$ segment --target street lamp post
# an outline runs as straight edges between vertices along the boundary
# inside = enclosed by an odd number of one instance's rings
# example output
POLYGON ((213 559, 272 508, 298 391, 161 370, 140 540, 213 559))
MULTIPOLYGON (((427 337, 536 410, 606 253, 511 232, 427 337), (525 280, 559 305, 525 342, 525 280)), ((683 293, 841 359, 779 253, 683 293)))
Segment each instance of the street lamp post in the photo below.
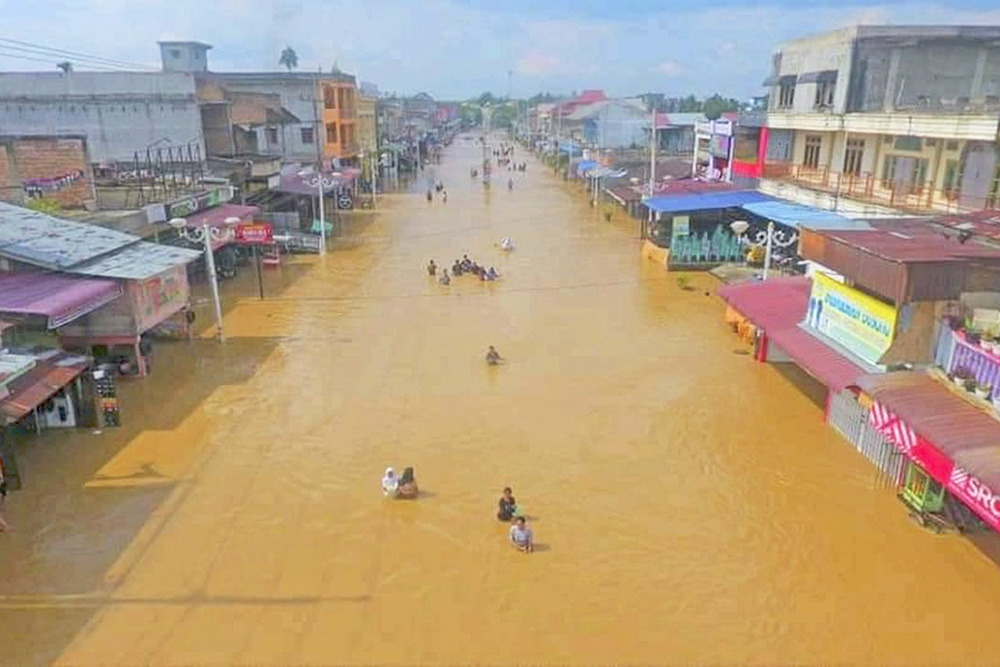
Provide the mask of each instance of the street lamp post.
POLYGON ((767 228, 767 235, 765 251, 765 261, 763 271, 762 278, 765 282, 768 278, 772 256, 772 252, 774 229, 774 222, 769 220, 767 228))
POLYGON ((318 207, 319 207, 321 242, 320 254, 325 256, 326 252, 326 233, 324 203, 324 191, 333 187, 337 181, 332 178, 325 178, 321 172, 316 172, 312 178, 309 178, 309 172, 300 172, 299 175, 304 177, 304 181, 308 186, 317 188, 319 202, 318 207))
POLYGON ((229 217, 224 220, 226 228, 212 227, 206 222, 199 228, 188 228, 186 219, 177 217, 169 220, 168 224, 179 232, 182 237, 193 243, 203 243, 207 271, 212 294, 217 327, 217 335, 220 342, 224 342, 223 319, 218 285, 218 281, 212 243, 231 239, 234 235, 234 226, 240 222, 239 218, 229 217))
POLYGON ((737 220, 730 223, 730 227, 734 234, 736 234, 740 255, 742 258, 742 243, 743 237, 749 228, 749 223, 745 220, 737 220))

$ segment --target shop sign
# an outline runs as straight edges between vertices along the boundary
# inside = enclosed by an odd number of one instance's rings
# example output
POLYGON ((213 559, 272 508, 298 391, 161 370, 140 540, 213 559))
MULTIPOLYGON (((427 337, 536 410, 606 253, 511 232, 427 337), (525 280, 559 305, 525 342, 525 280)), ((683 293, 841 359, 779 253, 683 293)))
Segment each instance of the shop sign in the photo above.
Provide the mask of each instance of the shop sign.
POLYGON ((238 243, 244 245, 267 244, 273 243, 273 225, 270 223, 247 223, 237 225, 236 230, 236 239, 238 243))
POLYGON ((207 209, 230 200, 232 195, 230 187, 224 187, 193 195, 167 204, 167 219, 187 217, 199 211, 207 209))
POLYGON ((982 519, 996 530, 1000 531, 1000 495, 981 480, 958 466, 946 455, 939 450, 925 438, 915 433, 913 429, 901 419, 879 403, 874 402, 870 414, 870 421, 874 427, 907 456, 973 510, 982 519))
POLYGON ((187 302, 189 292, 185 267, 181 266, 172 269, 141 282, 130 283, 129 290, 132 294, 133 311, 137 326, 137 332, 141 333, 155 326, 182 308, 187 302))
POLYGON ((674 238, 690 236, 690 216, 673 216, 673 236, 674 238))
POLYGON ((841 283, 821 272, 817 272, 814 277, 809 303, 806 325, 833 340, 864 361, 876 365, 893 341, 897 316, 895 307, 841 283))

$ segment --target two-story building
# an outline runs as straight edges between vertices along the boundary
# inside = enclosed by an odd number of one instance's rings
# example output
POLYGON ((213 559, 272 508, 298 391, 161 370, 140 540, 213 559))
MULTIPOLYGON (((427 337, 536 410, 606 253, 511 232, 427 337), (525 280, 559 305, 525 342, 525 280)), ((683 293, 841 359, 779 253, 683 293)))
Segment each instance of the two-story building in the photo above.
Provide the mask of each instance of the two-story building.
POLYGON ((354 161, 360 152, 357 131, 357 91, 355 77, 341 72, 213 72, 208 69, 207 51, 210 45, 192 41, 182 42, 160 42, 162 67, 165 71, 188 72, 198 81, 200 107, 214 106, 214 114, 224 113, 217 95, 206 96, 206 92, 223 91, 222 100, 235 102, 241 94, 245 103, 250 95, 266 95, 278 100, 270 120, 257 123, 239 123, 230 118, 230 124, 254 135, 251 142, 258 152, 280 156, 287 161, 313 162, 354 161))
POLYGON ((737 178, 752 179, 763 191, 804 203, 860 214, 975 210, 1000 206, 1000 163, 997 140, 1000 127, 1000 26, 857 26, 786 43, 773 57, 770 75, 763 84, 770 90, 767 111, 741 114, 737 128, 733 173, 737 178))

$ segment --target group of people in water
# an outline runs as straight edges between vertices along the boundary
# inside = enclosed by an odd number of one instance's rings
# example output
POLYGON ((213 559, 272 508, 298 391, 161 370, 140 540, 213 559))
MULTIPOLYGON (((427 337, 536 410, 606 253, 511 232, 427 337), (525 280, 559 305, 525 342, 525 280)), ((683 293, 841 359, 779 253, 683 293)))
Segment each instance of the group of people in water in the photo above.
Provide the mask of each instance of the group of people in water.
MULTIPOLYGON (((500 276, 494 267, 487 268, 469 259, 468 255, 463 255, 463 260, 455 260, 451 268, 452 276, 459 277, 464 274, 469 274, 477 277, 482 281, 496 281, 500 276)), ((447 266, 441 270, 438 280, 443 285, 449 285, 451 281, 447 266)), ((427 269, 429 276, 434 277, 438 275, 438 266, 433 259, 427 264, 427 269)))
POLYGON ((443 204, 447 202, 448 196, 447 190, 445 189, 442 181, 438 180, 433 185, 433 189, 429 188, 426 193, 426 198, 428 202, 432 202, 434 198, 434 192, 437 192, 441 196, 443 204))
MULTIPOLYGON (((532 553, 535 547, 531 528, 527 524, 527 518, 522 512, 512 492, 512 488, 508 486, 504 488, 498 504, 497 520, 512 523, 508 532, 508 538, 511 545, 521 553, 532 553)), ((406 467, 401 475, 397 475, 393 467, 387 467, 382 479, 382 491, 384 497, 394 499, 416 499, 419 494, 413 467, 406 467)))

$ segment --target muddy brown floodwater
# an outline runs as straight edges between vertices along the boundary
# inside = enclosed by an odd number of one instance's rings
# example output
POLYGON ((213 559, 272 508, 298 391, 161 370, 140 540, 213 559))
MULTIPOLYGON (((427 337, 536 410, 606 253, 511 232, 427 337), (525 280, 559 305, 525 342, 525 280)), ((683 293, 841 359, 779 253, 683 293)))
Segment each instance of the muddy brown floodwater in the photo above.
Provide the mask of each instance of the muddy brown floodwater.
POLYGON ((510 194, 502 183, 486 193, 467 173, 479 150, 458 140, 432 175, 445 180, 450 201, 428 205, 421 193, 394 196, 378 216, 358 214, 327 257, 297 257, 267 278, 268 299, 257 300, 252 272, 225 286, 227 344, 205 339, 157 346, 152 378, 123 386, 123 429, 103 434, 50 432, 19 449, 26 490, 10 495, 11 534, 0 536, 0 662, 19 664, 589 663, 991 663, 1000 660, 1000 577, 994 566, 962 539, 927 535, 912 524, 890 490, 878 487, 872 466, 827 428, 801 377, 752 362, 726 327, 709 276, 694 276, 692 292, 639 256, 636 224, 603 218, 534 160, 510 194), (493 513, 502 486, 510 484, 533 521, 539 551, 529 557, 512 552, 493 513), (428 279, 423 266, 431 258, 448 265, 463 253, 499 269, 503 280, 485 285, 463 276, 444 288, 428 279), (415 502, 382 500, 379 484, 384 466, 414 465, 424 496, 415 502), (494 343, 509 362, 487 368, 482 355, 494 343), (513 236, 517 250, 505 256, 494 245, 501 236, 513 236))

